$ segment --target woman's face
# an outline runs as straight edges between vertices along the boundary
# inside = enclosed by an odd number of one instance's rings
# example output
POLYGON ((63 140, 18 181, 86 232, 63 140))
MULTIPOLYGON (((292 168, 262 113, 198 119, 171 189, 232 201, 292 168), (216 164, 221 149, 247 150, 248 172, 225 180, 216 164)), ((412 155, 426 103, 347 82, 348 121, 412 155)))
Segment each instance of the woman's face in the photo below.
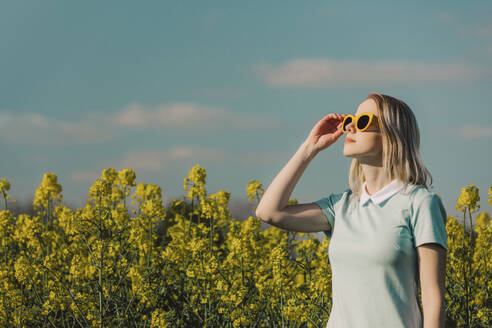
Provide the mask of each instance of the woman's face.
MULTIPOLYGON (((343 155, 349 157, 358 158, 363 163, 380 162, 382 158, 382 138, 380 130, 377 123, 377 119, 373 119, 370 126, 363 132, 357 131, 353 122, 347 125, 348 133, 345 134, 345 140, 343 152, 343 155), (354 140, 356 142, 347 142, 347 138, 354 140)), ((367 99, 359 105, 358 109, 354 115, 355 116, 365 112, 369 112, 374 114, 377 118, 378 114, 376 104, 374 100, 370 99, 367 99)))

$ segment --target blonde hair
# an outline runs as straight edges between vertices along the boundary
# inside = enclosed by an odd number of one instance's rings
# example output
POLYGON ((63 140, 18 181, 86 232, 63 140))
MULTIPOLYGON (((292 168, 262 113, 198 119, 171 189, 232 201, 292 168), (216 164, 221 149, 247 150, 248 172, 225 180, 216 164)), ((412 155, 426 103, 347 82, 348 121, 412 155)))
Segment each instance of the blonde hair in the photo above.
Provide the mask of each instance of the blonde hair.
MULTIPOLYGON (((377 119, 382 135, 383 150, 382 155, 383 168, 385 173, 386 178, 391 180, 397 178, 403 182, 405 191, 409 184, 420 186, 424 186, 427 190, 432 184, 432 176, 428 170, 424 166, 419 153, 420 143, 420 134, 416 119, 412 111, 406 103, 399 99, 386 95, 378 93, 369 93, 366 99, 370 99, 374 100, 377 106, 377 119), (430 185, 427 184, 427 179, 430 179, 430 185)), ((349 185, 351 190, 357 201, 360 200, 362 186, 365 179, 360 162, 357 158, 353 158, 351 162, 349 177, 349 185)))

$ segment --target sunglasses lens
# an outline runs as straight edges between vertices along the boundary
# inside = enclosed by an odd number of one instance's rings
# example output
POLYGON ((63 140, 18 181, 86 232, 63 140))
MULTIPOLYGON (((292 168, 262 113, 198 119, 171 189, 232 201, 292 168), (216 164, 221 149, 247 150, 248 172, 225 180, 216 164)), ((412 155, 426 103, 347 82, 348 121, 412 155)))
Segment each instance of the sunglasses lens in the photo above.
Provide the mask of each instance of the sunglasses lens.
POLYGON ((359 118, 357 122, 357 128, 360 129, 364 129, 369 123, 369 115, 364 115, 360 117, 359 118))
POLYGON ((348 125, 352 122, 352 118, 351 117, 347 117, 344 122, 343 124, 343 128, 342 126, 343 131, 347 131, 347 125, 348 125))

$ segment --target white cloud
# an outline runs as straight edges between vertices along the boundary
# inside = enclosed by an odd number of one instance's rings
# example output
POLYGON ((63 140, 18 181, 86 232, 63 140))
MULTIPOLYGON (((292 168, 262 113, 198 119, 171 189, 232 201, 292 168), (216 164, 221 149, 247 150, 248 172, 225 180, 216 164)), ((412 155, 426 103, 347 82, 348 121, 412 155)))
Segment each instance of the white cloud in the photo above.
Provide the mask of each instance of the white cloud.
POLYGON ((252 130, 256 129, 281 127, 282 125, 277 121, 262 115, 246 115, 215 107, 204 106, 191 102, 178 102, 159 106, 152 108, 135 103, 128 106, 122 110, 109 115, 106 119, 108 123, 126 127, 166 129, 193 132, 197 131, 234 130, 252 130))
POLYGON ((459 36, 466 37, 488 38, 492 38, 492 25, 483 25, 467 26, 469 25, 461 27, 458 31, 457 30, 459 36))
POLYGON ((486 39, 492 37, 492 15, 484 12, 481 13, 481 14, 475 17, 471 20, 468 18, 463 17, 462 21, 460 25, 457 29, 457 35, 466 38, 473 38, 486 39))
POLYGON ((54 145, 59 145, 67 143, 77 143, 94 142, 111 139, 116 137, 115 131, 111 131, 100 126, 99 122, 87 119, 71 122, 57 119, 53 119, 38 113, 18 113, 11 111, 2 111, 0 114, 0 140, 3 142, 24 143, 54 145))
POLYGON ((492 137, 492 127, 488 126, 470 125, 464 125, 458 129, 458 134, 466 138, 477 138, 492 137))
POLYGON ((332 86, 373 86, 377 84, 404 85, 418 85, 427 83, 467 82, 492 77, 492 71, 464 63, 416 63, 405 61, 390 60, 372 61, 333 59, 322 59, 298 59, 290 60, 276 67, 263 62, 253 66, 252 72, 262 78, 268 85, 276 87, 309 87, 332 86))
POLYGON ((178 102, 150 108, 137 103, 131 104, 121 110, 108 114, 93 112, 86 113, 82 119, 71 121, 63 120, 36 113, 19 113, 12 111, 0 111, 0 142, 8 142, 53 145, 99 142, 111 140, 116 140, 129 129, 152 130, 156 132, 191 133, 229 133, 236 131, 253 131, 259 129, 268 129, 283 128, 289 124, 263 115, 247 115, 220 108, 210 107, 188 102, 178 102))
POLYGON ((49 124, 48 120, 44 117, 36 113, 27 113, 21 117, 22 121, 26 124, 31 125, 34 127, 46 128, 50 125, 49 124))
POLYGON ((431 133, 435 136, 441 138, 445 138, 472 139, 477 139, 488 138, 492 137, 492 127, 475 124, 467 124, 454 128, 432 128, 431 133))

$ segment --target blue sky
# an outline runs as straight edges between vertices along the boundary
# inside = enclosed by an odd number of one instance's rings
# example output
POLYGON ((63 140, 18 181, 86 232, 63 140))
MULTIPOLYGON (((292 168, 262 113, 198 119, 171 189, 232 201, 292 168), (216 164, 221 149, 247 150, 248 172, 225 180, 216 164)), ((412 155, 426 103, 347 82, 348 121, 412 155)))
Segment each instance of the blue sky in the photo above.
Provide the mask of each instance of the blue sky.
MULTIPOLYGON (((158 184, 162 188, 165 201, 184 195, 183 179, 196 163, 207 169, 207 189, 210 194, 222 189, 232 192, 232 201, 246 201, 246 184, 255 178, 263 183, 265 189, 296 151, 317 121, 330 112, 353 114, 369 92, 381 92, 404 100, 415 113, 420 128, 422 159, 434 178, 434 191, 440 195, 450 215, 458 214, 454 207, 461 188, 473 183, 480 188, 482 209, 491 213, 486 190, 492 183, 492 107, 489 95, 492 88, 492 5, 489 1, 403 2, 385 1, 333 3, 325 1, 88 1, 3 1, 0 5, 0 151, 0 177, 10 180, 12 198, 30 201, 45 172, 54 172, 63 186, 64 199, 77 206, 83 206, 90 186, 104 168, 134 168, 138 182, 158 184)), ((348 175, 351 158, 344 157, 342 139, 318 155, 303 174, 291 197, 303 202, 310 202, 348 187, 348 175)))

